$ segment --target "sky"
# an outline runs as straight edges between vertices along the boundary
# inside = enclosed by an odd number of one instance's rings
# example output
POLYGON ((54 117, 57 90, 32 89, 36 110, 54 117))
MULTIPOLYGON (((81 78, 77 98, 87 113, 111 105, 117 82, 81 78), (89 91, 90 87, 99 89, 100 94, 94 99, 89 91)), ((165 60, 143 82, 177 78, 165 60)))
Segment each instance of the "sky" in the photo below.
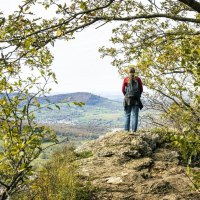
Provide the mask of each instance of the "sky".
MULTIPOLYGON (((96 29, 97 25, 76 34, 75 39, 67 42, 65 41, 57 41, 52 49, 52 52, 54 56, 54 60, 52 64, 52 70, 56 73, 58 84, 51 84, 52 89, 52 93, 58 93, 81 92, 89 92, 100 95, 103 94, 121 94, 121 90, 122 80, 115 67, 110 64, 111 60, 110 58, 100 58, 100 54, 97 49, 102 46, 109 46, 109 39, 111 36, 111 27, 114 25, 106 25, 96 29)), ((17 4, 22 0, 7 0, 0 4, 0 9, 6 13, 9 13, 17 8, 17 4)))
POLYGON ((108 45, 109 41, 109 37, 111 36, 111 31, 110 27, 102 27, 99 29, 95 29, 95 26, 77 34, 75 39, 69 42, 61 41, 56 42, 53 52, 55 58, 52 67, 57 76, 59 84, 54 86, 55 92, 66 91, 76 91, 99 92, 110 92, 114 93, 121 92, 121 87, 122 81, 117 71, 117 69, 110 64, 111 60, 110 58, 100 58, 100 53, 98 52, 98 48, 104 45, 108 45))

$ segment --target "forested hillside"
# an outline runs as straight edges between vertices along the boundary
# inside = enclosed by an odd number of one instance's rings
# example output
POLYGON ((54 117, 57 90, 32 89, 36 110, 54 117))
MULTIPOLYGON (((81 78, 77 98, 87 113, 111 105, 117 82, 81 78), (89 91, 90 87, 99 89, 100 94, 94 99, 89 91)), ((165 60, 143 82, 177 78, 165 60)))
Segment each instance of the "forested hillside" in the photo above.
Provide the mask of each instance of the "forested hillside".
POLYGON ((113 106, 113 103, 115 101, 112 101, 106 98, 102 97, 86 92, 78 92, 74 93, 70 93, 64 94, 54 95, 43 97, 38 98, 38 101, 43 104, 47 103, 47 98, 49 102, 54 103, 67 103, 76 101, 79 102, 83 102, 87 105, 107 105, 109 108, 109 104, 112 104, 111 106, 113 106))
POLYGON ((79 92, 77 93, 63 94, 38 98, 38 102, 40 103, 40 107, 44 107, 43 108, 35 112, 36 120, 41 123, 62 123, 74 125, 100 126, 103 128, 110 128, 121 127, 123 120, 123 107, 122 103, 98 96, 90 93, 85 93, 79 92), (58 108, 60 109, 55 108, 55 103, 58 108))

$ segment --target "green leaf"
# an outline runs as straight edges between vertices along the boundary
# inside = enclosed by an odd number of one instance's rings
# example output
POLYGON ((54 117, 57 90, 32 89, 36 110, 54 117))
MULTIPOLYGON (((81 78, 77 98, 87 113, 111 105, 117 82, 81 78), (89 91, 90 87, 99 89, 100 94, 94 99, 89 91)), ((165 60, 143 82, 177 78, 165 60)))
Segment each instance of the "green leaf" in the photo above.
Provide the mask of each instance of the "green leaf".
POLYGON ((87 10, 87 6, 86 2, 81 2, 80 4, 80 8, 83 10, 87 10))
POLYGON ((26 104, 23 108, 22 112, 25 116, 26 110, 26 104))
POLYGON ((77 106, 81 107, 86 104, 83 102, 79 102, 73 101, 72 103, 77 106))
POLYGON ((60 107, 56 104, 55 103, 56 109, 57 107, 60 111, 60 107))
POLYGON ((26 40, 24 44, 25 48, 28 49, 30 48, 32 42, 30 40, 26 40))
POLYGON ((57 29, 57 32, 56 34, 59 38, 62 34, 62 31, 59 29, 57 29))

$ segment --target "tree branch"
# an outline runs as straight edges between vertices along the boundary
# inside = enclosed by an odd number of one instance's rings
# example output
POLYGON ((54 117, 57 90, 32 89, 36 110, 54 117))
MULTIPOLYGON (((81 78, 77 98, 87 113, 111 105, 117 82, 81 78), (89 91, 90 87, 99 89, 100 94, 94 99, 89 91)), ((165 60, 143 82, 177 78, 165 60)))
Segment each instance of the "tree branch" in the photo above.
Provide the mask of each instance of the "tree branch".
MULTIPOLYGON (((107 4, 96 8, 90 9, 76 13, 68 19, 61 23, 55 24, 51 26, 47 27, 43 29, 38 30, 27 35, 22 37, 17 37, 10 40, 1 40, 0 43, 6 42, 10 42, 18 40, 23 40, 34 35, 36 35, 40 33, 44 33, 43 32, 57 28, 67 24, 78 17, 78 16, 88 14, 92 12, 104 9, 110 6, 115 0, 110 0, 107 4)), ((81 27, 85 27, 99 20, 94 19, 92 22, 92 23, 86 23, 81 26, 81 27)), ((65 34, 73 32, 73 29, 69 31, 66 31, 65 34)), ((59 37, 56 37, 52 39, 58 38, 59 37)), ((75 29, 80 29, 78 28, 73 28, 75 29)))
POLYGON ((193 9, 193 10, 198 12, 199 14, 200 12, 200 3, 195 0, 179 0, 177 1, 181 2, 186 5, 193 9))
POLYGON ((10 187, 8 185, 4 183, 0 180, 0 185, 1 185, 7 188, 10 187))
POLYGON ((154 14, 149 14, 151 15, 143 14, 135 16, 125 17, 96 17, 95 19, 99 20, 116 21, 129 21, 139 19, 143 19, 160 18, 166 18, 171 19, 175 21, 189 22, 196 23, 200 23, 200 19, 190 18, 184 17, 173 15, 171 15, 163 13, 158 13, 154 14))

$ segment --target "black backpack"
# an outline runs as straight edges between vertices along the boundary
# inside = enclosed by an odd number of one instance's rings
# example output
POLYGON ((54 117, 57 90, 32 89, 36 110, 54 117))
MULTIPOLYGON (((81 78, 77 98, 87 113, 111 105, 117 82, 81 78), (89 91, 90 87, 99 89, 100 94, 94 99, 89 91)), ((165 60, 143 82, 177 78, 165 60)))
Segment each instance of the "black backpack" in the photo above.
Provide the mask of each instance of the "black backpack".
POLYGON ((140 88, 139 84, 137 80, 131 80, 128 84, 126 88, 125 89, 125 97, 132 98, 136 100, 139 100, 141 95, 140 92, 140 88))

